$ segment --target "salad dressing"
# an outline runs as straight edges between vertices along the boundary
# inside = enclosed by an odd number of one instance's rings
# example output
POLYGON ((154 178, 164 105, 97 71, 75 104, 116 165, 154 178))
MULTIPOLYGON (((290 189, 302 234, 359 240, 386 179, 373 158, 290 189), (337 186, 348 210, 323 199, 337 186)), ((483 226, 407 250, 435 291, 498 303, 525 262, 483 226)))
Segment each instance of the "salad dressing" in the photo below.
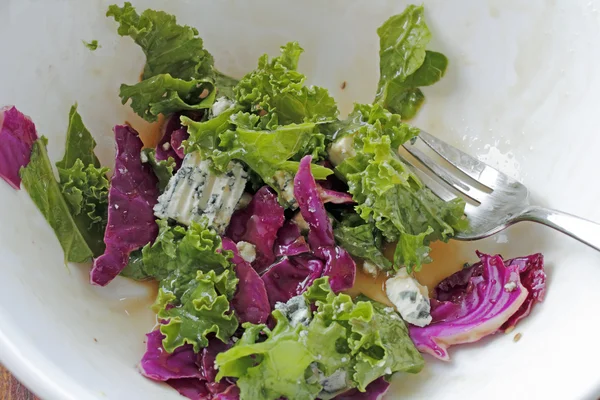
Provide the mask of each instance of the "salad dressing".
MULTIPOLYGON (((427 286, 431 295, 435 287, 440 281, 459 270, 463 267, 465 260, 459 258, 462 256, 458 250, 459 245, 457 241, 452 241, 445 243, 438 241, 430 244, 431 250, 432 263, 424 265, 421 271, 415 273, 415 278, 423 285, 427 286)), ((374 277, 363 270, 362 265, 362 261, 356 260, 357 267, 355 284, 351 289, 345 292, 354 297, 362 294, 378 302, 391 306, 392 304, 387 297, 385 289, 385 283, 388 277, 385 273, 380 273, 374 277)), ((384 246, 384 253, 387 258, 392 260, 396 244, 392 243, 384 246)))

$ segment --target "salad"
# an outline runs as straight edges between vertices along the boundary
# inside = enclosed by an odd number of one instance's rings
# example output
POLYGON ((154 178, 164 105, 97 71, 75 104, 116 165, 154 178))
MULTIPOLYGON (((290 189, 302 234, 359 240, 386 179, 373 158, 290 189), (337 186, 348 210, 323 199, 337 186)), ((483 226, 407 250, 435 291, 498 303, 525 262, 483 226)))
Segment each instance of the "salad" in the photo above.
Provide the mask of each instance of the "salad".
POLYGON ((196 28, 178 25, 174 16, 149 9, 139 14, 130 3, 110 6, 106 15, 116 20, 118 35, 131 37, 142 49, 147 59, 139 82, 120 85, 120 100, 147 121, 161 124, 161 138, 154 148, 145 147, 137 132, 128 124, 115 126, 116 159, 113 168, 103 167, 94 153, 95 143, 75 105, 70 109, 64 158, 56 163, 58 180, 46 151, 47 139, 38 136, 34 123, 13 106, 0 110, 0 176, 17 190, 23 186, 56 234, 67 262, 91 263, 90 284, 104 286, 115 279, 156 280, 160 288, 153 306, 158 324, 147 334, 147 348, 138 367, 146 378, 167 383, 189 399, 378 399, 388 390, 390 377, 397 372, 418 373, 424 366, 423 352, 441 360, 449 360, 448 347, 473 342, 500 331, 509 331, 545 297, 546 279, 541 253, 504 261, 499 255, 477 254, 479 261, 445 278, 433 288, 422 286, 413 274, 431 263, 429 243, 448 240, 467 225, 462 198, 446 202, 435 196, 399 157, 397 148, 418 136, 420 130, 406 123, 425 102, 421 88, 441 80, 449 62, 443 54, 426 49, 431 38, 422 6, 408 6, 403 13, 391 17, 377 30, 380 40, 380 79, 372 104, 357 104, 347 118, 339 118, 336 102, 324 88, 305 85, 305 76, 296 69, 303 49, 295 42, 284 44, 278 57, 260 56, 257 67, 238 80, 218 71, 196 28), (350 291, 355 284, 357 268, 372 276, 384 277, 388 305, 350 291), (389 258, 383 248, 395 249, 389 258))

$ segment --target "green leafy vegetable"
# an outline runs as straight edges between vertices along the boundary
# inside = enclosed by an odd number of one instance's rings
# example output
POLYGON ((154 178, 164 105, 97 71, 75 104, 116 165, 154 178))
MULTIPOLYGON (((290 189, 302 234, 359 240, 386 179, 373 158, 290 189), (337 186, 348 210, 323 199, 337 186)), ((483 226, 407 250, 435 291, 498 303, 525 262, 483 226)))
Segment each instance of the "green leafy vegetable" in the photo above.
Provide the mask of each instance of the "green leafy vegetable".
POLYGON ((65 152, 62 160, 56 163, 58 171, 61 190, 77 225, 94 255, 99 257, 104 251, 104 233, 108 217, 108 198, 109 182, 107 176, 108 168, 102 168, 98 159, 94 152, 96 144, 91 134, 85 126, 80 115, 77 111, 77 104, 70 108, 66 139, 65 152))
POLYGON ((151 277, 169 282, 169 291, 180 295, 179 287, 194 279, 198 270, 208 272, 213 270, 219 273, 230 268, 229 252, 221 252, 221 238, 213 231, 208 229, 205 225, 193 222, 187 229, 181 226, 170 226, 166 220, 156 220, 159 227, 159 233, 154 242, 143 247, 141 251, 141 259, 139 252, 132 255, 126 274, 138 278, 151 277))
POLYGON ((261 129, 272 129, 278 125, 297 124, 305 122, 321 122, 332 121, 336 119, 338 112, 335 100, 328 94, 327 90, 319 87, 304 87, 305 76, 297 71, 299 57, 303 50, 297 42, 291 42, 281 47, 281 55, 270 60, 266 54, 259 59, 258 68, 242 78, 234 89, 237 103, 249 112, 256 112, 261 115, 259 124, 261 129))
POLYGON ((40 137, 33 145, 29 164, 20 171, 23 184, 35 204, 53 229, 63 249, 66 261, 73 262, 84 262, 90 260, 94 254, 87 243, 92 239, 86 236, 86 232, 80 230, 63 195, 60 187, 54 176, 51 164, 46 149, 47 141, 46 137, 40 137))
POLYGON ((81 160, 84 166, 92 165, 95 167, 100 167, 100 162, 94 152, 96 143, 88 129, 85 126, 80 115, 77 111, 77 103, 71 107, 69 114, 69 120, 66 137, 65 153, 62 160, 55 164, 60 169, 68 169, 73 167, 77 160, 81 160))
MULTIPOLYGON (((187 126, 190 136, 185 144, 187 152, 200 150, 205 157, 211 159, 216 170, 223 172, 227 170, 230 161, 237 160, 244 162, 266 183, 280 193, 285 189, 285 184, 292 181, 300 162, 292 160, 299 154, 303 154, 314 143, 313 150, 319 152, 324 152, 324 135, 320 134, 314 135, 318 125, 313 123, 291 124, 280 126, 273 130, 255 130, 260 117, 248 113, 238 112, 233 108, 208 121, 202 122, 196 122, 186 117, 181 118, 183 125, 187 126)), ((313 163, 311 169, 316 179, 324 179, 333 172, 329 169, 313 163)))
POLYGON ((102 46, 99 45, 97 40, 93 40, 90 42, 82 41, 85 46, 91 51, 95 51, 96 50, 102 46))
POLYGON ((160 329, 165 338, 163 340, 163 345, 166 351, 172 352, 177 348, 186 344, 192 344, 195 352, 208 345, 207 335, 213 332, 220 341, 226 342, 235 332, 238 326, 238 322, 234 315, 229 303, 234 294, 238 280, 232 271, 226 270, 217 275, 213 269, 206 273, 198 271, 195 279, 188 281, 186 289, 178 300, 177 296, 171 291, 164 287, 160 288, 158 297, 153 307, 160 319, 168 320, 167 324, 161 324, 160 329))
POLYGON ((357 226, 352 226, 340 225, 334 229, 334 235, 336 240, 339 245, 350 253, 353 257, 357 257, 371 262, 383 270, 388 270, 392 269, 392 264, 384 255, 380 247, 380 243, 377 243, 377 236, 379 232, 372 223, 364 223, 357 226))
POLYGON ((156 159, 156 153, 155 149, 146 148, 142 150, 143 154, 142 159, 146 158, 152 167, 154 172, 158 179, 158 185, 161 192, 165 189, 170 179, 173 175, 176 164, 175 160, 171 157, 166 160, 160 160, 160 161, 156 159))
POLYGON ((244 324, 245 331, 241 340, 231 349, 217 356, 216 363, 220 369, 217 379, 228 376, 237 378, 242 398, 263 399, 276 399, 282 397, 297 399, 332 398, 340 392, 355 387, 363 392, 368 384, 379 377, 401 371, 416 373, 423 367, 423 359, 410 340, 407 329, 400 317, 392 310, 388 313, 381 307, 369 301, 359 301, 354 303, 348 295, 332 293, 326 277, 315 281, 302 298, 293 298, 286 306, 273 312, 273 316, 277 324, 272 331, 262 325, 244 324), (291 310, 308 310, 309 303, 316 303, 317 309, 312 318, 301 323, 292 314, 291 310))
POLYGON ((416 135, 419 131, 398 121, 400 117, 383 110, 379 105, 369 106, 357 105, 351 117, 354 122, 351 133, 339 134, 340 138, 351 137, 355 155, 347 158, 335 169, 348 183, 350 192, 357 203, 356 210, 365 222, 373 223, 389 242, 399 241, 394 257, 394 268, 404 264, 410 272, 414 267, 418 271, 424 263, 430 262, 428 243, 434 240, 448 240, 454 233, 454 229, 463 229, 466 223, 462 218, 464 211, 464 200, 458 198, 449 202, 445 202, 437 197, 426 187, 421 182, 399 158, 396 152, 397 147, 416 135))
POLYGON ((120 96, 124 105, 131 98, 131 106, 134 111, 146 120, 152 122, 157 120, 159 114, 168 115, 175 112, 187 110, 197 110, 210 108, 214 102, 216 94, 212 81, 194 79, 187 81, 175 78, 168 74, 160 74, 144 80, 132 86, 123 84, 120 89, 120 96))
POLYGON ((83 163, 79 158, 70 169, 58 169, 62 193, 71 211, 80 230, 84 232, 89 246, 96 257, 104 252, 105 245, 103 239, 105 229, 108 217, 108 198, 109 182, 106 175, 109 168, 98 168, 90 164, 84 167, 83 163))
POLYGON ((144 80, 158 75, 167 74, 176 79, 187 80, 209 77, 212 73, 213 57, 204 49, 202 39, 198 37, 197 29, 187 26, 178 25, 175 17, 164 12, 147 9, 140 16, 128 1, 123 6, 111 5, 108 10, 107 17, 112 16, 119 25, 118 32, 120 36, 130 36, 141 48, 146 56, 146 62, 142 78, 144 80))
POLYGON ((183 116, 181 118, 182 125, 186 126, 190 137, 183 143, 187 154, 198 150, 209 156, 217 147, 219 143, 219 135, 234 127, 229 118, 236 112, 235 107, 225 111, 216 117, 204 122, 197 122, 187 117, 183 116))
POLYGON ((409 5, 404 12, 388 19, 377 31, 380 38, 380 78, 375 101, 381 104, 393 113, 401 115, 404 120, 412 119, 424 101, 424 96, 419 87, 432 85, 444 76, 448 61, 444 54, 425 50, 431 38, 431 34, 424 20, 424 10, 422 6, 409 5))

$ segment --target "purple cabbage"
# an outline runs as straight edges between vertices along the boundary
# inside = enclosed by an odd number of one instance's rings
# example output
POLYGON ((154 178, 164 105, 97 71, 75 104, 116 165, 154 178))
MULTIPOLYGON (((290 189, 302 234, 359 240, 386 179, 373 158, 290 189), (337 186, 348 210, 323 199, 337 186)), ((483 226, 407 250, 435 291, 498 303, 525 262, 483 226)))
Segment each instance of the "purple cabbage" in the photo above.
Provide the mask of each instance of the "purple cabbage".
POLYGON ((172 133, 170 142, 171 148, 182 161, 185 156, 185 154, 183 146, 183 142, 189 138, 189 134, 186 127, 182 127, 172 133))
POLYGON ((310 169, 312 157, 308 155, 302 158, 299 168, 294 180, 294 195, 298 203, 300 210, 302 216, 309 226, 308 242, 313 250, 321 246, 335 246, 335 242, 333 234, 333 230, 323 203, 321 200, 319 190, 310 169))
POLYGON ((320 195, 320 198, 323 203, 344 204, 351 204, 355 203, 353 200, 352 195, 346 192, 337 191, 325 188, 318 184, 317 183, 317 187, 320 195))
POLYGON ((35 126, 31 119, 23 114, 13 106, 11 107, 5 107, 0 109, 0 176, 15 189, 20 189, 21 179, 19 173, 20 169, 29 163, 33 144, 38 138, 35 126))
POLYGON ((305 239, 301 234, 299 227, 293 222, 288 220, 278 232, 274 247, 274 253, 276 257, 289 256, 293 256, 310 252, 310 249, 305 239))
POLYGON ((114 127, 117 149, 115 171, 111 181, 108 199, 109 205, 107 226, 105 231, 104 240, 106 247, 104 254, 95 259, 91 274, 91 283, 97 285, 104 286, 114 279, 127 265, 130 253, 153 241, 158 233, 158 229, 153 212, 153 207, 156 203, 159 193, 157 185, 158 180, 149 164, 141 162, 140 154, 143 145, 136 131, 127 125, 119 125, 114 127))
POLYGON ((342 393, 335 397, 334 400, 379 400, 384 396, 390 385, 382 376, 369 384, 366 388, 366 392, 361 392, 356 388, 342 393))
POLYGON ((251 243, 256 247, 257 255, 256 259, 252 264, 255 269, 260 273, 270 266, 275 260, 275 255, 273 251, 274 244, 278 231, 283 225, 285 220, 283 207, 279 205, 277 197, 268 186, 264 186, 254 195, 251 201, 246 208, 236 211, 233 215, 227 231, 226 236, 230 238, 235 242, 244 241, 251 243))
POLYGON ((329 247, 320 247, 314 252, 317 256, 325 261, 325 267, 323 273, 324 276, 329 276, 329 282, 332 290, 337 293, 349 289, 354 285, 356 270, 356 264, 352 258, 346 250, 338 246, 331 246, 329 247))
POLYGON ((442 360, 449 360, 447 350, 451 345, 475 342, 486 336, 497 332, 524 304, 529 296, 528 290, 523 286, 520 276, 520 263, 505 263, 499 255, 493 256, 478 253, 481 262, 466 270, 460 271, 440 283, 435 291, 435 298, 431 300, 432 323, 425 327, 409 326, 409 334, 418 349, 442 360))
POLYGON ((256 324, 265 323, 270 315, 271 309, 264 282, 250 264, 243 259, 239 254, 234 242, 227 238, 223 238, 222 246, 224 250, 229 250, 234 253, 233 262, 236 266, 235 269, 236 275, 239 280, 237 290, 231 302, 233 308, 240 323, 249 322, 256 324))
POLYGON ((519 321, 529 315, 534 305, 539 302, 542 302, 545 296, 546 286, 546 275, 544 269, 543 255, 539 253, 528 256, 512 259, 504 262, 509 267, 517 266, 519 272, 522 285, 529 291, 528 295, 522 306, 502 325, 501 330, 505 331, 515 327, 519 321))
POLYGON ((147 334, 147 349, 140 364, 141 374, 153 380, 165 382, 175 389, 182 395, 193 400, 239 400, 239 390, 234 383, 226 380, 218 383, 214 381, 217 373, 214 367, 216 355, 229 349, 233 343, 226 344, 214 338, 209 340, 209 345, 198 354, 194 353, 192 345, 185 345, 178 348, 171 354, 164 349, 162 343, 164 338, 159 329, 147 334))
MULTIPOLYGON (((518 311, 511 315, 509 319, 504 323, 500 329, 504 331, 513 327, 522 319, 528 315, 535 304, 543 301, 545 295, 546 285, 546 275, 544 271, 543 256, 539 253, 528 256, 503 261, 507 267, 516 267, 519 273, 521 284, 528 290, 528 297, 518 311)), ((463 295, 469 290, 468 283, 471 278, 481 276, 484 268, 482 263, 478 262, 469 267, 457 272, 439 283, 434 292, 434 298, 440 301, 445 301, 458 302, 463 295)))
POLYGON ((277 302, 286 302, 291 298, 302 293, 311 285, 313 281, 321 276, 324 268, 323 261, 307 255, 301 255, 294 257, 285 257, 272 266, 262 275, 262 279, 266 287, 270 304, 273 309, 277 302))
POLYGON ((140 368, 143 375, 153 380, 160 381, 166 381, 171 379, 190 378, 203 378, 203 374, 197 364, 198 356, 194 353, 192 345, 187 344, 176 349, 173 353, 169 353, 164 350, 162 343, 165 336, 158 329, 147 334, 147 349, 140 363, 140 368))
POLYGON ((160 161, 167 160, 170 156, 176 161, 176 170, 181 166, 183 155, 180 149, 182 141, 186 139, 189 135, 187 133, 187 129, 181 125, 179 114, 174 114, 166 119, 162 127, 161 132, 162 133, 161 138, 156 146, 156 159, 160 161), (186 133, 184 134, 178 131, 182 130, 186 133))
POLYGON ((333 236, 333 229, 321 198, 319 189, 310 171, 311 156, 302 157, 294 182, 294 194, 298 202, 301 214, 309 226, 308 241, 315 256, 325 261, 324 275, 329 276, 332 290, 338 292, 351 288, 355 282, 356 266, 351 256, 342 248, 335 245, 335 240, 333 236))
POLYGON ((184 378, 180 379, 176 379, 170 380, 166 382, 168 384, 174 389, 178 391, 181 395, 186 397, 192 400, 207 400, 212 398, 210 393, 205 382, 198 379, 188 378, 184 378))

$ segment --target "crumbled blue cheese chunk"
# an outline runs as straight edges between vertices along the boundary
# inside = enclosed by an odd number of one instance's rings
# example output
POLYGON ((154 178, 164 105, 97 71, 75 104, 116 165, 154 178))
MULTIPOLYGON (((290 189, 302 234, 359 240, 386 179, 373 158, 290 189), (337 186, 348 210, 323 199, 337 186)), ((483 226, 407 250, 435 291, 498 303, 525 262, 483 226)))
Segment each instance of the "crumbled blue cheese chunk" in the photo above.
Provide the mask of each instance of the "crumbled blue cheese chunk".
POLYGON ((375 277, 378 275, 379 267, 378 269, 377 265, 369 261, 364 261, 363 264, 363 270, 368 274, 375 277))
POLYGON ((286 202, 290 208, 295 209, 299 206, 298 205, 294 195, 294 175, 287 171, 280 170, 275 173, 274 178, 274 185, 279 190, 280 198, 286 202))
POLYGON ((352 157, 356 155, 356 152, 354 148, 354 140, 353 135, 346 135, 332 143, 328 150, 329 159, 334 166, 341 164, 346 158, 352 157))
POLYGON ((405 321, 417 326, 423 327, 431 323, 432 318, 430 314, 430 304, 427 287, 422 285, 415 279, 407 273, 406 268, 401 268, 396 275, 386 281, 386 293, 388 298, 392 303, 405 321))
POLYGON ((225 97, 219 97, 215 102, 212 107, 212 114, 214 118, 230 108, 234 105, 234 102, 225 97))
POLYGON ((251 263, 256 259, 256 249, 254 245, 248 242, 243 241, 239 241, 236 245, 236 246, 238 250, 239 254, 246 262, 251 263))
POLYGON ((311 318, 311 314, 310 310, 306 301, 302 295, 298 295, 291 298, 285 303, 279 302, 275 304, 275 309, 281 311, 286 317, 290 322, 290 324, 294 327, 300 324, 307 326, 309 323, 311 318))
POLYGON ((233 161, 228 165, 228 172, 217 174, 210 170, 210 161, 202 160, 199 151, 186 155, 181 167, 169 181, 165 191, 159 196, 158 201, 154 208, 154 212, 157 217, 165 219, 170 218, 184 225, 189 225, 192 221, 199 222, 204 218, 218 233, 224 233, 238 202, 243 194, 248 178, 248 174, 240 163, 233 161))

